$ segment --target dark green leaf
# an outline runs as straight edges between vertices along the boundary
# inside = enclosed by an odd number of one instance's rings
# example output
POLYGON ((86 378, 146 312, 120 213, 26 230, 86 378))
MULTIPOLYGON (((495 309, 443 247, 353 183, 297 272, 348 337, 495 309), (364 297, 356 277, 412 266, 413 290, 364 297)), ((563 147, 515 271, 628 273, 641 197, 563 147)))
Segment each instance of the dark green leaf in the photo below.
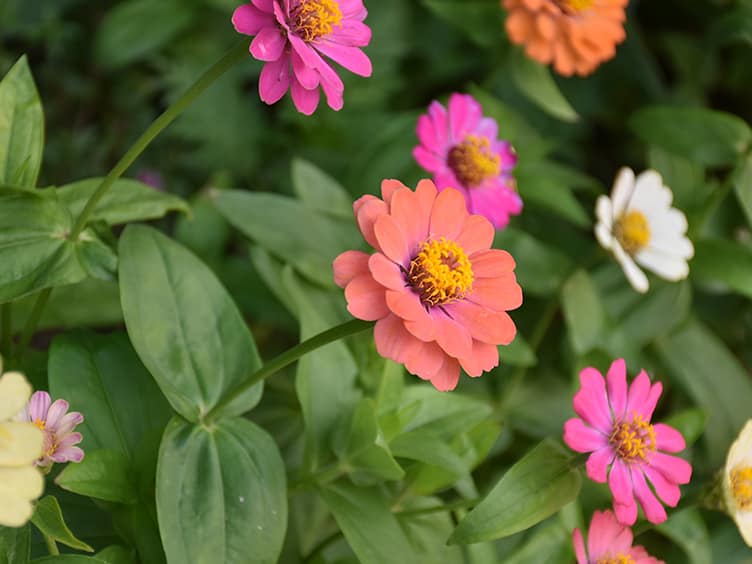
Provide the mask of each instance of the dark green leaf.
POLYGON ((92 451, 87 452, 83 461, 77 464, 69 464, 57 477, 55 481, 60 487, 71 492, 105 501, 128 504, 136 503, 137 493, 131 469, 131 465, 126 455, 119 451, 103 449, 92 451))
POLYGON ((602 341, 606 324, 606 314, 595 286, 585 270, 578 270, 565 283, 562 290, 562 308, 567 325, 569 338, 574 349, 577 354, 584 354, 597 346, 602 341))
POLYGON ((295 159, 292 163, 292 173, 293 189, 302 202, 312 210, 328 214, 348 220, 352 220, 353 216, 352 199, 345 189, 333 178, 310 162, 300 159, 295 159))
POLYGON ((745 43, 749 46, 752 45, 752 5, 740 6, 725 11, 721 16, 714 19, 709 32, 710 39, 718 46, 725 46, 735 42, 745 43))
POLYGON ((0 564, 26 564, 29 562, 30 546, 30 525, 26 525, 19 528, 0 527, 0 564))
POLYGON ((93 556, 84 556, 69 554, 61 554, 63 555, 49 556, 32 560, 33 564, 107 564, 107 562, 93 556))
POLYGON ((527 166, 524 160, 514 172, 520 194, 524 202, 549 210, 567 220, 580 227, 590 227, 592 220, 568 187, 547 174, 545 169, 539 171, 534 167, 527 166))
POLYGON ((691 276, 695 279, 715 285, 723 290, 729 288, 747 297, 752 297, 752 250, 735 242, 721 239, 706 239, 695 242, 695 256, 690 265, 691 276))
POLYGON ((482 47, 488 47, 499 42, 502 30, 501 12, 495 0, 422 0, 422 3, 450 24, 459 28, 465 32, 471 40, 482 47))
MULTIPOLYGON (((57 500, 54 496, 47 496, 36 502, 35 511, 31 520, 34 525, 45 535, 55 541, 77 550, 88 552, 93 552, 93 549, 87 544, 76 538, 72 532, 65 523, 60 506, 57 500)), ((68 467, 75 466, 70 464, 68 467)))
POLYGON ((492 490, 459 524, 450 538, 449 543, 467 544, 492 540, 508 536, 528 528, 556 512, 578 496, 581 485, 580 472, 570 467, 570 454, 557 443, 547 438, 512 466, 492 490))
POLYGON ((677 544, 682 547, 687 557, 687 564, 712 564, 713 560, 707 529, 700 513, 697 509, 690 508, 685 510, 673 513, 667 521, 657 526, 657 530, 677 544))
POLYGON ((157 483, 157 503, 161 535, 169 562, 204 564, 224 563, 271 564, 277 561, 285 534, 287 519, 287 500, 284 465, 274 441, 261 429, 246 419, 227 418, 215 423, 211 429, 189 423, 176 416, 168 425, 161 447, 157 483))
POLYGON ((535 353, 519 332, 518 332, 512 342, 508 345, 499 347, 500 361, 502 365, 506 364, 514 366, 534 366, 537 362, 537 358, 535 353))
POLYGON ((687 445, 690 446, 695 443, 705 430, 708 419, 708 414, 703 410, 699 408, 690 408, 671 413, 671 416, 664 420, 664 423, 677 429, 683 436, 687 445))
MULTIPOLYGON (((188 419, 194 421, 202 417, 227 393, 249 377, 261 364, 253 339, 246 324, 230 296, 208 267, 188 251, 156 230, 144 226, 130 225, 119 240, 121 299, 127 330, 135 349, 175 410, 188 419)), ((234 415, 248 411, 259 401, 263 386, 259 383, 223 411, 225 415, 234 415)))
POLYGON ((98 559, 102 560, 108 564, 137 564, 133 552, 120 545, 111 545, 95 555, 98 559))
POLYGON ((734 187, 735 193, 744 212, 747 219, 748 225, 752 226, 752 155, 748 155, 738 166, 734 179, 734 187))
POLYGON ((692 304, 692 293, 691 286, 687 281, 664 285, 653 290, 640 299, 639 303, 632 307, 622 321, 621 328, 633 343, 638 344, 648 343, 659 337, 666 335, 687 318, 692 304))

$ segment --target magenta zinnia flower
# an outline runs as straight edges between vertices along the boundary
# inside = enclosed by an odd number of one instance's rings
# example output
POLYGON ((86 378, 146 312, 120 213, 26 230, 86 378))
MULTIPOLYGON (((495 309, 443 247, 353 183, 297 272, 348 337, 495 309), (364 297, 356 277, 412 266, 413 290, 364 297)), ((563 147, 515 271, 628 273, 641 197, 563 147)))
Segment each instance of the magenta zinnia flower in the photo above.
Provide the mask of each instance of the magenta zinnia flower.
POLYGON ((372 67, 369 59, 361 49, 370 42, 371 29, 362 22, 368 14, 361 0, 254 0, 236 9, 231 20, 239 33, 255 36, 250 46, 250 52, 257 59, 265 62, 259 81, 260 98, 267 104, 277 103, 290 88, 295 106, 302 114, 311 115, 317 107, 320 95, 318 87, 323 89, 329 106, 336 111, 342 108, 344 85, 332 66, 322 58, 322 54, 356 74, 366 77, 371 75, 372 67))
POLYGON ((82 434, 73 431, 75 427, 84 421, 83 415, 77 411, 68 413, 69 403, 61 398, 52 403, 49 393, 42 391, 33 393, 20 418, 31 422, 44 432, 44 447, 42 457, 36 462, 36 466, 45 467, 50 466, 54 463, 79 462, 84 458, 84 451, 76 445, 82 441, 82 434))
POLYGON ((593 515, 587 535, 588 541, 586 550, 582 534, 579 529, 575 528, 573 534, 573 541, 577 564, 663 564, 663 562, 649 555, 642 546, 632 546, 633 536, 631 529, 619 523, 611 511, 596 511, 593 515))
POLYGON ((515 180, 510 172, 517 162, 516 153, 508 141, 498 140, 498 125, 493 118, 483 117, 481 105, 470 95, 452 94, 449 99, 448 110, 437 101, 431 103, 427 113, 419 117, 416 133, 421 144, 414 149, 413 154, 419 165, 434 175, 434 181, 439 191, 451 187, 461 191, 471 213, 486 216, 498 230, 505 227, 509 221, 509 216, 519 214, 522 209, 522 201, 516 190, 515 180))
POLYGON ((679 485, 688 483, 692 473, 691 465, 683 459, 662 452, 677 453, 685 448, 685 441, 677 430, 665 424, 651 424, 651 418, 662 389, 660 381, 652 385, 646 373, 642 370, 627 389, 626 368, 623 358, 613 361, 607 375, 607 385, 600 372, 590 366, 580 372, 581 389, 574 395, 573 408, 580 417, 568 420, 564 427, 564 442, 576 452, 592 452, 586 463, 587 474, 593 481, 609 484, 614 500, 614 510, 619 522, 630 525, 635 522, 637 515, 636 498, 650 523, 662 523, 667 517, 665 510, 646 482, 647 477, 661 501, 672 507, 676 506, 680 497, 679 485))

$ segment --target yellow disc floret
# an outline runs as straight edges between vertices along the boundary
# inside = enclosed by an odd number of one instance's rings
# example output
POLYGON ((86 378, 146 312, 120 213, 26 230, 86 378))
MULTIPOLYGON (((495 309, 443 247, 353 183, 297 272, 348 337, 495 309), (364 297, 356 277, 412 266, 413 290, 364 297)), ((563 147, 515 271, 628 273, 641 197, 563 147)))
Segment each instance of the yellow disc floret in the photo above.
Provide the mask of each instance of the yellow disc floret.
POLYGON ((614 235, 624 250, 629 254, 633 254, 643 248, 649 243, 651 234, 649 224, 644 214, 638 211, 634 210, 626 213, 617 220, 614 227, 614 235))
POLYGON ((752 508, 752 467, 741 467, 733 469, 730 475, 731 489, 739 509, 746 510, 752 508))
POLYGON ((468 135, 463 142, 449 150, 447 162, 457 178, 465 187, 471 188, 480 185, 484 180, 499 175, 501 168, 500 156, 491 150, 491 143, 487 137, 480 137, 473 135, 468 135))
POLYGON ((36 419, 33 423, 36 427, 43 431, 45 430, 46 423, 45 421, 40 419, 36 419))
POLYGON ((596 564, 635 564, 635 560, 629 555, 619 554, 615 556, 610 556, 597 560, 596 564))
POLYGON ((461 298, 472 289, 474 277, 471 263, 466 253, 456 242, 442 238, 428 241, 423 243, 416 257, 411 261, 407 275, 407 281, 419 295, 422 303, 426 306, 435 306, 442 305, 461 298))
POLYGON ((635 414, 632 421, 617 423, 613 429, 609 441, 611 445, 622 459, 626 461, 640 460, 644 460, 648 452, 654 451, 656 443, 655 432, 652 425, 647 422, 639 415, 635 414))
POLYGON ((341 26, 342 14, 337 0, 302 0, 291 12, 291 23, 295 33, 305 41, 310 42, 315 40, 332 32, 334 26, 341 26))

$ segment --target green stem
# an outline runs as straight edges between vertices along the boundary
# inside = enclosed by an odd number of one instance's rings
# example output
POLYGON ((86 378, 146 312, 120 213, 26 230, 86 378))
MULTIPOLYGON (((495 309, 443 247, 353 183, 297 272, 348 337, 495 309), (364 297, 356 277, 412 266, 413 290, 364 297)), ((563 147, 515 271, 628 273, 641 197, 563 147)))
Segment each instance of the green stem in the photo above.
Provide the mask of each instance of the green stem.
POLYGON ((12 338, 12 305, 11 302, 0 305, 0 356, 7 358, 11 357, 12 338))
POLYGON ((473 498, 475 499, 463 500, 459 500, 455 502, 447 504, 428 507, 416 509, 404 510, 396 512, 399 516, 411 516, 427 514, 439 512, 452 511, 459 509, 464 509, 476 506, 480 502, 482 498, 473 498))
POLYGON ((44 540, 48 550, 49 554, 53 556, 59 555, 60 553, 55 540, 50 536, 44 533, 42 533, 44 540))
POLYGON ((738 179, 738 175, 742 173, 745 162, 743 158, 738 165, 729 173, 722 183, 711 195, 707 203, 703 208, 702 212, 698 217, 691 227, 689 236, 694 239, 702 232, 705 226, 717 209, 726 198, 738 179))
POLYGON ((193 101, 230 68, 247 54, 248 42, 244 40, 228 52, 198 79, 188 90, 160 115, 138 139, 102 181, 97 189, 89 199, 80 214, 68 238, 75 241, 85 227, 90 216, 100 201, 109 189, 141 154, 159 133, 163 130, 187 108, 193 101))
POLYGON ((355 319, 320 333, 304 341, 278 356, 263 366, 229 393, 204 416, 203 420, 210 420, 225 408, 255 385, 290 364, 294 362, 304 355, 330 343, 351 335, 359 333, 371 328, 374 323, 355 319))
POLYGON ((52 292, 52 288, 46 288, 39 293, 35 302, 32 310, 22 331, 18 345, 16 361, 20 363, 27 350, 32 337, 35 333, 43 312, 52 292))

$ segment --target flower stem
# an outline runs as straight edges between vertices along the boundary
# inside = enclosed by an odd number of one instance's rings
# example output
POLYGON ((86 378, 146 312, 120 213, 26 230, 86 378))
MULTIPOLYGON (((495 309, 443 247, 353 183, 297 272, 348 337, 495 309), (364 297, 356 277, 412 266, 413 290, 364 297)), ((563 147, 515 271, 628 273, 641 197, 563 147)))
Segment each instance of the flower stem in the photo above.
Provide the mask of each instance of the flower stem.
POLYGON ((48 550, 49 554, 53 556, 59 555, 60 553, 55 540, 50 536, 44 533, 42 533, 44 540, 48 550))
POLYGON ((97 189, 89 199, 77 219, 70 234, 69 239, 75 241, 85 227, 90 216, 100 201, 109 189, 141 154, 159 133, 163 130, 186 109, 189 105, 213 83, 243 57, 247 52, 248 42, 244 40, 229 51, 209 69, 180 97, 158 117, 138 139, 102 181, 97 189))
POLYGON ((334 327, 316 335, 302 342, 278 356, 260 368, 247 379, 231 391, 204 416, 203 420, 210 420, 253 386, 290 364, 294 362, 304 355, 330 343, 364 331, 373 327, 373 322, 364 321, 355 319, 334 327))
POLYGON ((36 331, 38 324, 41 319, 43 311, 49 299, 52 292, 52 288, 46 288, 39 293, 30 314, 22 331, 19 341, 16 358, 17 363, 21 362, 27 350, 32 337, 36 331))
POLYGON ((401 516, 411 516, 452 511, 459 509, 463 509, 472 508, 482 501, 482 498, 475 498, 471 499, 465 499, 456 501, 452 503, 445 504, 421 508, 402 510, 395 512, 401 516))
POLYGON ((7 358, 11 357, 12 337, 12 304, 9 302, 0 305, 0 356, 7 358))

